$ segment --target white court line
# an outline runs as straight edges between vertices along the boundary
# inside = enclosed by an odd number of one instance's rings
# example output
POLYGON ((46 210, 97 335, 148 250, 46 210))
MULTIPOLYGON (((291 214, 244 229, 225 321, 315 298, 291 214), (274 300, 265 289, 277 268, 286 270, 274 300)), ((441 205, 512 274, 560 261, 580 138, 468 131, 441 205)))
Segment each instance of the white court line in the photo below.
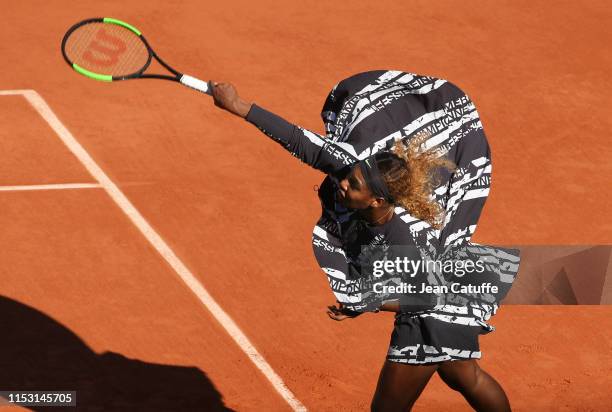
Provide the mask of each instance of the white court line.
POLYGON ((0 191, 26 191, 49 190, 58 190, 79 189, 102 188, 102 185, 93 183, 70 183, 66 184, 55 184, 33 185, 27 185, 5 186, 0 186, 0 191))
POLYGON ((291 407, 295 411, 307 411, 306 407, 297 399, 285 384, 281 378, 272 368, 229 315, 220 306, 186 266, 176 255, 164 240, 151 226, 117 186, 98 165, 58 118, 40 95, 34 90, 0 90, 0 95, 23 95, 27 100, 49 125, 68 148, 77 158, 139 230, 143 235, 162 256, 239 346, 242 350, 269 381, 275 389, 291 407))

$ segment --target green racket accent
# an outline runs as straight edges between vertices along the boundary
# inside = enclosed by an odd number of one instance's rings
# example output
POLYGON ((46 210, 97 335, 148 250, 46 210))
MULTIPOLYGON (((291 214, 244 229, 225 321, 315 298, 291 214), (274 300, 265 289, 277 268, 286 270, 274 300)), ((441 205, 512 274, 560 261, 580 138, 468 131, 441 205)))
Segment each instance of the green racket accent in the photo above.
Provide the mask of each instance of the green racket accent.
POLYGON ((112 76, 110 75, 104 75, 89 71, 89 70, 83 68, 75 63, 73 63, 72 66, 74 70, 83 75, 96 80, 108 82, 112 82, 113 80, 112 76))
POLYGON ((108 18, 103 18, 103 22, 106 23, 114 24, 125 27, 126 28, 130 30, 139 36, 141 36, 141 32, 133 26, 125 22, 112 18, 110 18, 106 17, 108 18))

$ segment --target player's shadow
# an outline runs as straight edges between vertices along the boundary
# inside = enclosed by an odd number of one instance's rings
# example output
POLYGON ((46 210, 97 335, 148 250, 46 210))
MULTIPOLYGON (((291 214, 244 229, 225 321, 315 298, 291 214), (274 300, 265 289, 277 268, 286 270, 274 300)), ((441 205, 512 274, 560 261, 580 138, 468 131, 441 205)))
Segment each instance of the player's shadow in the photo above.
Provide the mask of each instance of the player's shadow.
MULTIPOLYGON (((221 395, 204 373, 199 368, 149 363, 127 358, 117 353, 107 352, 100 354, 94 352, 74 333, 48 316, 33 308, 0 295, 0 390, 77 390, 77 408, 69 407, 65 410, 75 411, 232 411, 224 405, 221 395)), ((45 412, 59 408, 32 407, 28 409, 45 412)))

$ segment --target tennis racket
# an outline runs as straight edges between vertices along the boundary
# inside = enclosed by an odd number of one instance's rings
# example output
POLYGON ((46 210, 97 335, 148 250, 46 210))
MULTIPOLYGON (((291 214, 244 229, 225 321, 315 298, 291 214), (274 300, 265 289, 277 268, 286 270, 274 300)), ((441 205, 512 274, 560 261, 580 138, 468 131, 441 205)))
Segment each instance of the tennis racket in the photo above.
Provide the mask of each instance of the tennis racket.
POLYGON ((168 65, 156 54, 140 31, 130 24, 111 18, 90 18, 82 21, 72 26, 64 35, 61 46, 63 56, 67 63, 77 72, 92 79, 108 82, 121 80, 151 78, 175 81, 212 96, 210 83, 188 75, 180 73, 168 65), (144 74, 151 63, 153 58, 172 74, 144 74))

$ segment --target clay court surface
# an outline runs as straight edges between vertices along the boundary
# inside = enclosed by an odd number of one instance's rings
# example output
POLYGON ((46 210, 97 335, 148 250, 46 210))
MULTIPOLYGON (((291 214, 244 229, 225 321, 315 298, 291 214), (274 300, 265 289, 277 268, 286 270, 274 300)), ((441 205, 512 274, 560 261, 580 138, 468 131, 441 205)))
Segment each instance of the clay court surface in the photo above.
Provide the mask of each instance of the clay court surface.
MULTIPOLYGON (((610 198, 611 58, 609 46, 612 13, 607 2, 534 2, 436 1, 331 3, 327 2, 69 1, 3 1, 0 34, 0 90, 34 90, 86 152, 243 333, 280 380, 275 387, 192 290, 65 143, 23 92, 0 92, 0 204, 0 302, 3 328, 0 337, 0 389, 50 390, 69 387, 78 391, 79 410, 152 410, 155 405, 174 405, 177 410, 208 410, 206 404, 221 404, 239 411, 284 411, 302 405, 311 411, 361 411, 368 410, 394 322, 391 314, 367 314, 355 320, 334 323, 324 312, 335 300, 311 252, 311 230, 321 211, 314 187, 324 176, 304 166, 251 125, 215 108, 210 98, 169 81, 141 80, 111 84, 92 81, 71 71, 60 56, 60 41, 67 27, 87 17, 112 16, 138 26, 161 56, 177 69, 202 78, 234 82, 243 96, 313 131, 323 132, 319 113, 325 96, 336 82, 352 74, 372 69, 395 69, 449 79, 467 92, 478 108, 492 150, 494 169, 492 189, 473 241, 486 244, 603 244, 611 242, 610 198), (31 185, 60 185, 53 189, 17 190, 31 185), (53 353, 53 360, 39 355, 43 350, 53 353)), ((482 366, 503 384, 515 411, 603 411, 612 409, 612 306, 531 306, 505 305, 491 321, 498 330, 481 338, 482 366)), ((464 400, 434 376, 413 410, 418 411, 470 411, 464 400)))

